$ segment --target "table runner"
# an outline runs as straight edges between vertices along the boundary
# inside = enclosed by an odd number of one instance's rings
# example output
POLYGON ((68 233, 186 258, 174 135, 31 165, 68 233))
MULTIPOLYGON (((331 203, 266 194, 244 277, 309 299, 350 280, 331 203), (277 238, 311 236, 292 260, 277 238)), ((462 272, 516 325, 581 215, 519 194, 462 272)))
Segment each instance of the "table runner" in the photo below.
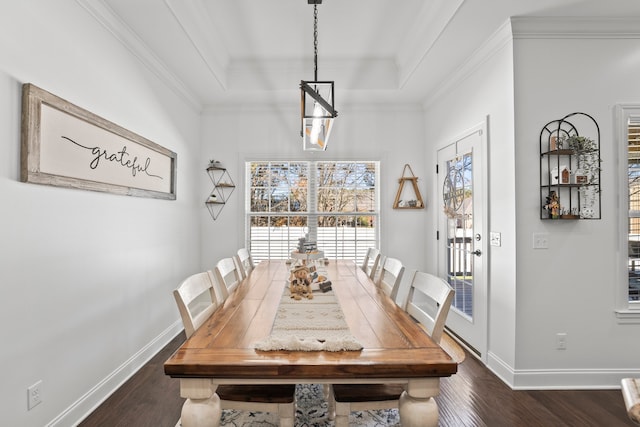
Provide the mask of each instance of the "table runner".
POLYGON ((317 283, 312 284, 314 298, 310 300, 306 299, 296 300, 291 297, 287 282, 279 305, 270 336, 254 345, 257 350, 268 351, 282 350, 301 351, 328 351, 361 350, 363 347, 350 332, 337 298, 332 290, 325 292, 320 291, 317 283))

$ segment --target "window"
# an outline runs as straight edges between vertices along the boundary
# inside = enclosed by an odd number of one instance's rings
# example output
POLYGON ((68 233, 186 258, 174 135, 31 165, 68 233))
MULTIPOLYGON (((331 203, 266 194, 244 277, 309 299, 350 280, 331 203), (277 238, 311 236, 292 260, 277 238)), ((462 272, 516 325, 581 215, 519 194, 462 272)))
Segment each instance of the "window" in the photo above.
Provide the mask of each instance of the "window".
POLYGON ((248 245, 255 260, 270 259, 286 259, 298 243, 298 239, 307 235, 310 241, 317 241, 318 248, 324 251, 326 257, 333 259, 352 259, 358 263, 362 261, 369 247, 379 247, 379 199, 377 186, 379 162, 279 161, 255 161, 246 163, 247 201, 246 217, 248 245))
POLYGON ((628 297, 629 301, 640 301, 640 117, 629 117, 627 120, 627 157, 628 163, 627 173, 628 181, 628 297))
POLYGON ((640 323, 640 105, 620 105, 616 107, 617 127, 617 139, 619 143, 619 157, 621 165, 627 164, 626 168, 620 168, 619 182, 621 195, 619 208, 620 214, 620 253, 622 253, 620 269, 623 273, 617 295, 617 316, 619 321, 623 323, 640 323))

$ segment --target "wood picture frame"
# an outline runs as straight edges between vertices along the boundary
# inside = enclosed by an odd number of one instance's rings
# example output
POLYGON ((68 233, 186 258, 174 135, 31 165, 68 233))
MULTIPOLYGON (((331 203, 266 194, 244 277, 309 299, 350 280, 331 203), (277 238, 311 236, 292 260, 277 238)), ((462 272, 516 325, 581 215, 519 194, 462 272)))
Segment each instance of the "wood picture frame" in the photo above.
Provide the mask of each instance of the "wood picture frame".
POLYGON ((142 197, 176 200, 176 178, 177 154, 159 145, 75 105, 32 84, 26 82, 22 89, 21 181, 25 182, 142 197))

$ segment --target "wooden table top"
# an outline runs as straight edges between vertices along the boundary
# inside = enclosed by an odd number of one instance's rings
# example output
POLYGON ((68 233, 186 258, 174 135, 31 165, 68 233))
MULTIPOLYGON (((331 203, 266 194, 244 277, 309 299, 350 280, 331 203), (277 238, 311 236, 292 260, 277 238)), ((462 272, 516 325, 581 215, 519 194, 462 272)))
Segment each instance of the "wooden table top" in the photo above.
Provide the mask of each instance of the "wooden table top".
POLYGON ((166 361, 164 368, 167 375, 177 378, 197 378, 282 380, 309 379, 324 380, 387 379, 435 377, 449 376, 456 373, 457 365, 441 347, 433 342, 415 322, 374 284, 352 261, 331 261, 326 268, 334 292, 338 298, 351 332, 364 348, 360 351, 329 352, 325 351, 257 351, 254 347, 257 342, 269 336, 281 296, 289 274, 287 265, 282 261, 262 261, 202 326, 166 361))

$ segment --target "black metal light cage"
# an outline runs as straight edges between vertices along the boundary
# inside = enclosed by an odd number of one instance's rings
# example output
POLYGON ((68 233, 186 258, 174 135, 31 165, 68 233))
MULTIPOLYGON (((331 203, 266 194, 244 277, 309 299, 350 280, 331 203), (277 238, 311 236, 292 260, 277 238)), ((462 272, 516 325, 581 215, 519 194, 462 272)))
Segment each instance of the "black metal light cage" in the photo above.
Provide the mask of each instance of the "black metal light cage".
POLYGON ((300 84, 301 94, 301 136, 303 139, 303 149, 311 151, 325 151, 333 123, 333 120, 338 114, 334 107, 335 98, 334 93, 334 81, 318 81, 317 52, 318 43, 317 38, 318 33, 317 28, 317 5, 322 4, 322 0, 308 0, 308 4, 314 4, 314 81, 306 81, 302 80, 300 84))

